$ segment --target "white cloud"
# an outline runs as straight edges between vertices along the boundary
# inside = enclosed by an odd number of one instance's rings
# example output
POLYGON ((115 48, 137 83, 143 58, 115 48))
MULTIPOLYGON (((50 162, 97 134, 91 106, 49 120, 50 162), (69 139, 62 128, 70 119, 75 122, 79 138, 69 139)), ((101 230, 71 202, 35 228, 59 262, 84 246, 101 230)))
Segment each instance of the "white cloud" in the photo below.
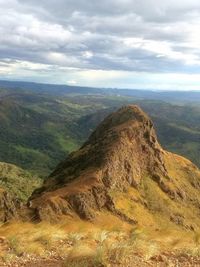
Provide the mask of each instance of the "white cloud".
POLYGON ((82 54, 83 57, 87 59, 89 59, 93 57, 93 53, 90 51, 83 51, 82 54))
POLYGON ((172 60, 181 61, 186 64, 193 65, 200 65, 200 59, 199 55, 196 55, 188 52, 188 53, 183 52, 177 50, 175 45, 172 43, 165 41, 145 40, 141 38, 128 38, 124 39, 124 44, 129 47, 149 51, 154 53, 156 57, 160 58, 165 57, 172 60))
POLYGON ((43 0, 38 1, 28 0, 0 0, 0 77, 29 78, 40 80, 63 82, 75 82, 79 84, 97 86, 113 86, 128 87, 141 86, 146 87, 157 86, 156 78, 162 88, 173 86, 165 78, 168 74, 173 75, 174 87, 197 86, 199 79, 190 79, 199 75, 200 55, 200 37, 199 33, 200 25, 200 2, 196 0, 110 0, 94 1, 80 0, 76 1, 70 0, 53 0, 49 1, 43 0), (154 77, 153 81, 148 77, 154 77), (185 80, 185 85, 181 82, 185 80))

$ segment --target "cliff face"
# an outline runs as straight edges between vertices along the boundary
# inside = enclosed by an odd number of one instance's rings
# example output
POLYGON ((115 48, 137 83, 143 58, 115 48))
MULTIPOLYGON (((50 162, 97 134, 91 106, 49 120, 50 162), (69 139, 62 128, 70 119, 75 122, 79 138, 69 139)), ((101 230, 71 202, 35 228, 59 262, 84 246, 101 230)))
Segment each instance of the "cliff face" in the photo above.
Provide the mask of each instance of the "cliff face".
MULTIPOLYGON (((152 122, 146 114, 138 106, 128 106, 122 108, 108 116, 96 129, 85 144, 78 151, 74 152, 63 162, 58 165, 56 169, 45 182, 43 187, 34 192, 28 204, 37 218, 43 220, 56 220, 64 215, 69 216, 78 216, 83 219, 94 219, 96 215, 108 210, 123 220, 133 223, 149 223, 155 220, 155 212, 159 216, 163 214, 173 223, 181 222, 182 226, 193 227, 190 223, 191 215, 187 207, 180 214, 179 205, 191 206, 196 214, 200 206, 200 199, 198 195, 198 189, 200 185, 200 172, 192 163, 178 156, 165 151, 161 147, 158 142, 152 122)), ((198 226, 198 220, 195 225, 198 226)))

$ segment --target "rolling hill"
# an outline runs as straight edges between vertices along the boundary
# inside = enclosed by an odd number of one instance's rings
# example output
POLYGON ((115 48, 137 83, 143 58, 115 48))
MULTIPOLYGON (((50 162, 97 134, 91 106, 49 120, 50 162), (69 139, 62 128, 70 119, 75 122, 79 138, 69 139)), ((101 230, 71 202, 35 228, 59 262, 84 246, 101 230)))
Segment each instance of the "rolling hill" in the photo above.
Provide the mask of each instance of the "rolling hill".
POLYGON ((175 103, 169 103, 154 99, 150 100, 137 98, 144 98, 142 91, 139 97, 110 94, 105 90, 96 92, 90 88, 85 91, 81 89, 75 93, 71 91, 66 94, 59 95, 59 87, 51 85, 48 92, 48 85, 40 86, 36 84, 19 84, 12 87, 9 83, 5 83, 3 88, 0 89, 0 123, 1 127, 0 136, 0 161, 11 163, 42 177, 46 177, 64 157, 72 151, 80 147, 99 123, 109 113, 126 104, 137 104, 143 108, 151 117, 155 125, 161 144, 170 151, 181 154, 200 166, 200 108, 196 99, 195 103, 190 101, 184 104, 181 99, 175 103), (54 90, 53 95, 50 90, 54 90))

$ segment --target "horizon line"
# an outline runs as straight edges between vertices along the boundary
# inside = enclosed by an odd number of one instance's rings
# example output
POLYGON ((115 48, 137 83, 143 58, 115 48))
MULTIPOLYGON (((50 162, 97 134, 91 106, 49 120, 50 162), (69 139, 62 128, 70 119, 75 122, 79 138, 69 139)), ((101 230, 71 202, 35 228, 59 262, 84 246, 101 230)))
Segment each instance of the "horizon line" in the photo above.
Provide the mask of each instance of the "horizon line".
POLYGON ((88 86, 86 85, 75 85, 60 83, 56 83, 40 82, 23 80, 1 79, 0 78, 0 82, 21 83, 25 83, 43 85, 47 85, 54 86, 52 85, 59 86, 64 86, 77 88, 87 88, 93 90, 91 89, 108 90, 128 90, 141 91, 158 92, 187 92, 200 93, 200 89, 195 90, 185 89, 162 89, 144 88, 135 88, 109 87, 88 86))

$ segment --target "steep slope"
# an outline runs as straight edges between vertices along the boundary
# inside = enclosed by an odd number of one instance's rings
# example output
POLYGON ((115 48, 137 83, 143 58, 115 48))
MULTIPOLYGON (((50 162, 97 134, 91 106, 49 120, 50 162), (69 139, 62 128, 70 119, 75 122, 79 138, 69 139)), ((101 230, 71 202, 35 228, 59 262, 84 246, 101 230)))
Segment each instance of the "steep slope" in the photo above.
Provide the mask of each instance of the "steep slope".
POLYGON ((61 163, 45 182, 42 188, 34 192, 28 204, 37 218, 41 220, 57 220, 64 216, 78 216, 83 219, 94 219, 104 213, 110 212, 121 219, 134 224, 158 227, 170 224, 177 225, 192 230, 200 227, 200 223, 199 214, 200 202, 199 190, 200 186, 200 170, 189 161, 177 155, 164 151, 158 143, 155 131, 152 122, 146 114, 138 106, 128 106, 122 108, 108 116, 96 129, 85 144, 78 151, 71 153, 65 161, 61 163))
POLYGON ((0 98, 0 123, 1 127, 0 136, 0 161, 12 163, 35 174, 46 177, 64 157, 66 155, 77 147, 76 143, 73 139, 73 136, 69 132, 69 120, 72 116, 67 107, 50 97, 48 98, 32 95, 19 93, 8 97, 0 98))
MULTIPOLYGON (((200 168, 200 106, 174 105, 168 103, 156 101, 155 100, 149 101, 137 101, 132 99, 132 102, 138 104, 146 113, 150 115, 152 119, 160 142, 162 146, 167 150, 180 155, 189 159, 200 168)), ((87 140, 88 137, 91 133, 104 118, 110 113, 116 110, 116 106, 121 106, 116 104, 114 107, 103 109, 97 112, 83 116, 77 121, 76 127, 74 131, 77 135, 77 137, 83 140, 87 140)))

